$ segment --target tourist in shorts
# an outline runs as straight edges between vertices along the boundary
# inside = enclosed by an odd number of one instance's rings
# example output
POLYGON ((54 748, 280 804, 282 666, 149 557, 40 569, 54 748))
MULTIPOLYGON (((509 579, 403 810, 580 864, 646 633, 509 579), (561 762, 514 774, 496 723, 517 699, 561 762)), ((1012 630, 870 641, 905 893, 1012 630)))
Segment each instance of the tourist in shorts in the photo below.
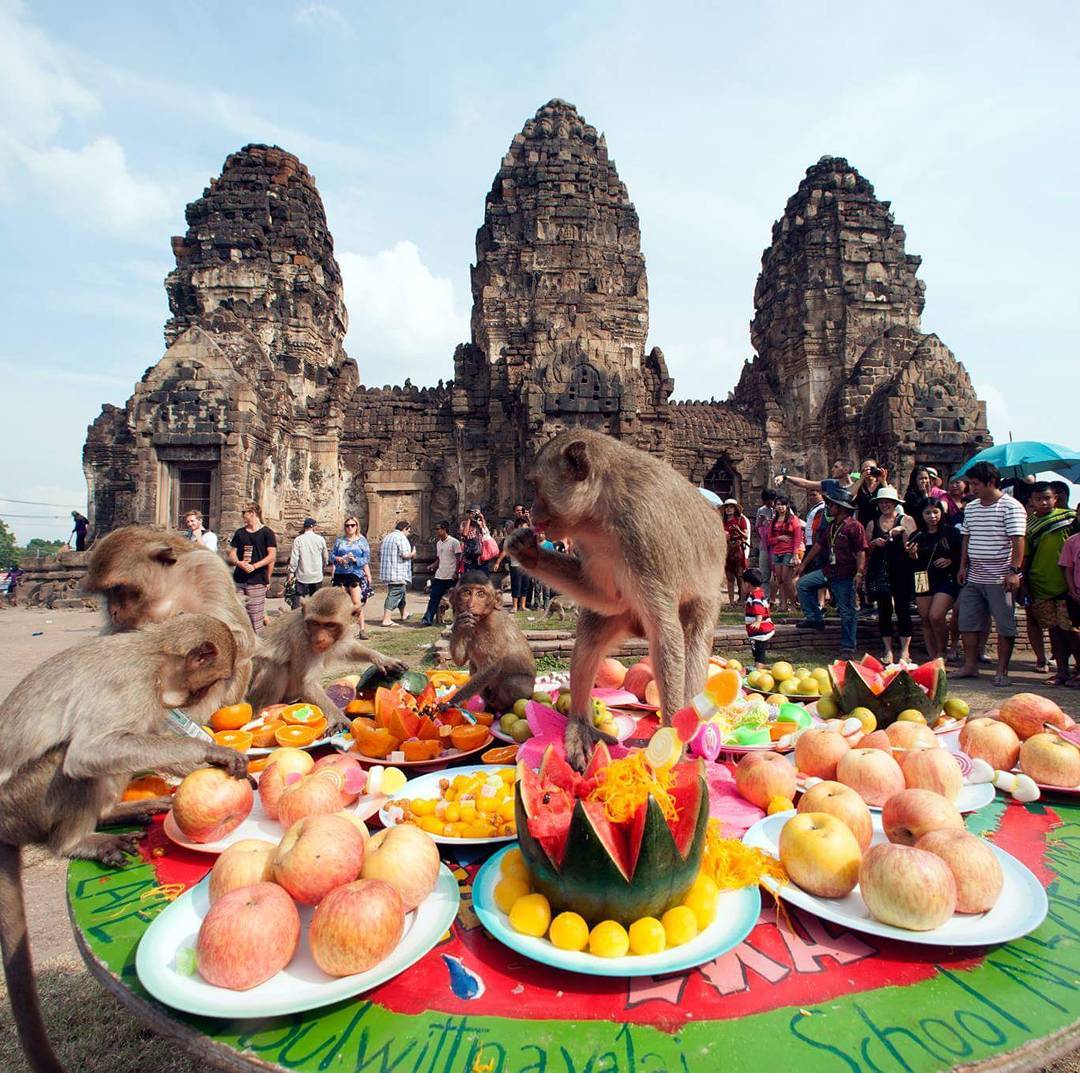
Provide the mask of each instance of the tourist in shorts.
POLYGON ((228 552, 228 561, 234 568, 234 579, 256 634, 262 634, 265 623, 265 598, 276 556, 277 544, 275 532, 261 522, 261 510, 254 502, 243 506, 241 513, 245 524, 234 533, 228 552))
POLYGON ((758 541, 758 568, 762 574, 764 590, 767 596, 771 590, 772 566, 768 543, 769 528, 775 515, 774 507, 778 494, 770 489, 764 489, 761 494, 762 503, 755 515, 754 528, 758 541))
POLYGON ((790 502, 786 496, 778 496, 774 503, 774 516, 767 533, 767 544, 774 575, 775 591, 779 605, 778 610, 782 613, 797 607, 797 597, 793 577, 795 567, 802 559, 805 548, 804 539, 804 522, 792 511, 790 502))
POLYGON ((730 606, 736 605, 736 595, 741 589, 740 580, 747 567, 747 558, 750 542, 750 523, 737 500, 730 498, 723 502, 721 509, 726 538, 725 574, 728 593, 728 602, 730 606))
POLYGON ((411 525, 407 520, 397 521, 395 528, 383 538, 380 547, 380 578, 387 586, 383 617, 380 625, 387 627, 394 625, 391 618, 392 611, 398 610, 401 623, 407 619, 406 602, 407 588, 412 579, 412 561, 416 553, 409 540, 411 525))
POLYGON ((316 519, 309 517, 304 520, 301 534, 296 537, 291 548, 288 574, 294 581, 294 595, 290 605, 293 609, 299 606, 303 598, 315 592, 321 585, 324 579, 325 567, 330 560, 325 538, 316 532, 317 524, 316 519))
POLYGON ((1034 625, 1029 631, 1029 638, 1036 634, 1039 643, 1035 653, 1037 661, 1045 661, 1045 651, 1042 647, 1042 630, 1048 630, 1051 650, 1056 667, 1053 685, 1066 685, 1068 681, 1068 667, 1072 626, 1067 606, 1068 584, 1060 562, 1062 550, 1071 533, 1073 513, 1067 509, 1056 507, 1057 497, 1049 482, 1039 481, 1034 484, 1029 499, 1030 514, 1028 518, 1025 545, 1024 582, 1029 599, 1028 618, 1034 625))
POLYGON ((361 533, 358 517, 352 514, 344 519, 344 535, 336 539, 330 553, 333 566, 332 587, 341 587, 347 592, 353 605, 353 615, 357 620, 359 628, 358 638, 362 640, 369 639, 365 627, 365 604, 374 593, 370 569, 371 552, 367 538, 361 533))
POLYGON ((946 522, 943 500, 933 499, 924 504, 922 526, 908 541, 907 552, 914 562, 915 571, 913 588, 926 646, 931 660, 945 656, 948 647, 949 633, 949 613, 961 591, 957 579, 960 562, 962 539, 958 528, 946 522))
MULTIPOLYGON (((428 604, 421 622, 422 626, 432 626, 436 622, 441 601, 447 592, 456 584, 462 548, 461 542, 450 534, 449 521, 440 521, 436 526, 436 558, 432 567, 433 573, 428 604)), ((515 567, 511 566, 512 579, 515 567)))
POLYGON ((960 569, 958 575, 961 590, 957 603, 965 664, 953 677, 979 677, 978 660, 980 636, 992 617, 996 625, 998 658, 994 686, 1009 686, 1008 671, 1016 636, 1015 595, 1020 586, 1027 519, 1025 510, 1018 500, 1001 492, 999 471, 989 462, 977 462, 966 472, 974 497, 966 506, 961 530, 963 537, 960 569))

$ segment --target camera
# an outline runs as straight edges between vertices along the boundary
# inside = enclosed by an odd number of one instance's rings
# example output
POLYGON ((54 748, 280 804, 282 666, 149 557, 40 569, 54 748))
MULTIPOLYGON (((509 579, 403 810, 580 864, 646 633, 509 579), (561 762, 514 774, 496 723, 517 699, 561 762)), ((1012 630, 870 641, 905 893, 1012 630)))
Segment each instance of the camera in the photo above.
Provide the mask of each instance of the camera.
POLYGON ((881 468, 874 466, 868 470, 869 475, 875 477, 879 477, 881 474, 881 468))

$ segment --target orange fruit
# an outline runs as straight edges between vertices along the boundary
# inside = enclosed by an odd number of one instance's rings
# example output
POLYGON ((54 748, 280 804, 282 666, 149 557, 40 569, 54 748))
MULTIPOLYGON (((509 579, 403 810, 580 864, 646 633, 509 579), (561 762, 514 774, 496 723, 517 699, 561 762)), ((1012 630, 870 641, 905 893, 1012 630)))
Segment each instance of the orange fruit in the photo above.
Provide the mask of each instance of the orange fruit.
POLYGON ((515 760, 518 749, 518 745, 507 745, 490 749, 481 754, 481 759, 484 764, 512 764, 515 760))
POLYGON ((314 742, 319 735, 319 730, 313 726, 283 724, 275 732, 276 743, 281 746, 301 748, 314 742))
POLYGON ((740 694, 742 679, 737 670, 726 668, 710 676, 705 684, 705 692, 713 703, 720 707, 724 707, 733 703, 740 694))
POLYGON ((347 704, 345 710, 346 714, 354 716, 361 715, 374 715, 374 701, 366 698, 356 698, 347 704))
POLYGON ((215 732, 214 739, 216 744, 227 748, 231 748, 244 753, 253 745, 253 736, 251 732, 239 730, 224 730, 215 732))
POLYGON ((281 720, 272 720, 251 731, 254 746, 260 748, 269 748, 277 745, 276 736, 277 729, 285 725, 281 720))
POLYGON ((434 759, 441 755, 443 748, 439 740, 422 740, 418 738, 404 740, 401 745, 405 760, 411 762, 422 761, 434 759))
POLYGON ((211 716, 210 723, 214 731, 223 731, 238 730, 252 720, 252 706, 245 702, 219 708, 211 716))
POLYGON ((374 729, 356 725, 361 721, 357 720, 352 723, 352 733, 356 740, 357 750, 365 756, 382 759, 387 756, 398 747, 400 740, 382 728, 374 729))
POLYGON ((299 703, 287 706, 280 712, 280 717, 285 723, 306 726, 318 725, 320 721, 325 725, 325 717, 320 708, 313 704, 299 703))
POLYGON ((259 772, 265 769, 269 763, 269 756, 262 756, 248 761, 248 773, 254 773, 259 772))
POLYGON ((464 752, 479 747, 491 739, 491 734, 486 726, 467 724, 463 726, 454 727, 450 736, 451 742, 454 747, 464 752))
POLYGON ((359 717, 352 720, 350 724, 350 730, 354 739, 358 739, 361 732, 365 730, 372 731, 379 729, 376 725, 373 719, 359 717))
POLYGON ((494 714, 490 712, 482 711, 474 714, 476 720, 479 725, 489 727, 493 725, 494 719, 494 714))
POLYGON ((143 800, 160 796, 167 796, 172 794, 175 788, 159 776, 155 775, 148 775, 129 782, 122 795, 121 801, 132 801, 143 800))

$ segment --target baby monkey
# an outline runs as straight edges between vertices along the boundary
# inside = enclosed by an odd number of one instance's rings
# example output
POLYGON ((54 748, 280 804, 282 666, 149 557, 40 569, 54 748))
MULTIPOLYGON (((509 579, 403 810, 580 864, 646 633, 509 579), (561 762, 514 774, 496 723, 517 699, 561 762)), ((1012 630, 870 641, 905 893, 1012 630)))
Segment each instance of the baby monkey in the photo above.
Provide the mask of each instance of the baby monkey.
POLYGON ((134 772, 148 768, 181 776, 209 763, 238 778, 246 776, 246 759, 237 751, 173 733, 167 723, 168 710, 181 706, 194 721, 202 724, 232 691, 238 657, 232 633, 221 621, 202 615, 185 615, 141 630, 101 636, 57 654, 24 678, 0 705, 0 811, 0 943, 17 1030, 33 1073, 63 1073, 45 1034, 32 970, 21 881, 21 846, 41 843, 62 856, 94 859, 118 867, 142 835, 94 833, 99 824, 135 822, 149 803, 114 804, 134 772))
POLYGON ((477 693, 483 697, 486 709, 500 713, 509 711, 518 699, 531 697, 535 684, 535 662, 527 640, 512 616, 501 610, 501 594, 494 589, 488 576, 480 571, 471 571, 464 574, 449 596, 455 615, 451 629, 450 650, 453 661, 459 665, 468 665, 471 676, 455 693, 443 700, 442 706, 458 706, 477 693))
POLYGON ((249 695, 249 699, 256 712, 269 705, 294 701, 307 701, 320 707, 331 724, 346 725, 348 720, 323 689, 321 679, 332 665, 362 661, 371 663, 384 673, 400 673, 408 668, 403 661, 384 655, 349 636, 353 620, 353 603, 342 588, 322 588, 304 600, 301 607, 284 615, 272 623, 260 638, 249 695))

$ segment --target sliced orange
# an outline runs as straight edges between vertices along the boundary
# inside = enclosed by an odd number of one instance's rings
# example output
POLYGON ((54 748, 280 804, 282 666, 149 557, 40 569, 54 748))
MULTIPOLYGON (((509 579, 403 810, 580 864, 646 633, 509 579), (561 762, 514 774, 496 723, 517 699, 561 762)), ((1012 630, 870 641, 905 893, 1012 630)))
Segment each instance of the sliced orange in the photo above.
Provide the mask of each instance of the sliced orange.
POLYGON ((263 756, 248 761, 248 772, 253 773, 258 772, 263 770, 269 765, 270 756, 263 756))
POLYGON ((253 736, 250 732, 238 730, 224 730, 214 733, 214 739, 216 744, 227 748, 231 748, 244 753, 253 745, 253 736))
POLYGON ((490 749, 481 754, 481 759, 484 764, 498 764, 502 765, 514 763, 518 749, 518 745, 507 745, 490 749))
POLYGON ((492 726, 494 721, 494 713, 485 711, 475 712, 474 714, 477 724, 488 727, 492 726))
POLYGON ((167 796, 172 794, 175 788, 158 775, 149 775, 130 781, 122 794, 122 801, 132 801, 143 800, 160 796, 167 796))
POLYGON ((491 739, 491 734, 486 726, 468 724, 453 728, 451 735, 451 741, 454 747, 464 752, 479 747, 491 739))
POLYGON ((418 738, 412 738, 402 742, 401 747, 406 761, 412 762, 430 760, 439 757, 443 750, 442 744, 437 740, 422 740, 418 738))
POLYGON ((347 704, 345 710, 346 714, 351 715, 372 715, 374 712, 374 701, 366 698, 356 698, 347 704))
POLYGON ((271 720, 258 727, 254 728, 251 732, 254 746, 258 748, 269 748, 276 745, 276 730, 285 724, 280 720, 271 720))
POLYGON ((719 707, 725 707, 733 703, 739 697, 741 690, 742 680, 737 670, 726 668, 710 676, 705 684, 705 694, 719 707))
POLYGON ((280 713, 280 717, 285 723, 306 726, 316 725, 320 722, 325 723, 325 717, 321 709, 317 705, 306 703, 297 703, 285 707, 280 713))
POLYGON ((252 706, 245 702, 219 708, 211 716, 210 723, 215 731, 221 731, 238 730, 252 720, 252 706))
POLYGON ((301 748, 314 742, 320 733, 317 727, 292 724, 284 724, 275 731, 275 738, 278 745, 285 747, 292 747, 301 748))

